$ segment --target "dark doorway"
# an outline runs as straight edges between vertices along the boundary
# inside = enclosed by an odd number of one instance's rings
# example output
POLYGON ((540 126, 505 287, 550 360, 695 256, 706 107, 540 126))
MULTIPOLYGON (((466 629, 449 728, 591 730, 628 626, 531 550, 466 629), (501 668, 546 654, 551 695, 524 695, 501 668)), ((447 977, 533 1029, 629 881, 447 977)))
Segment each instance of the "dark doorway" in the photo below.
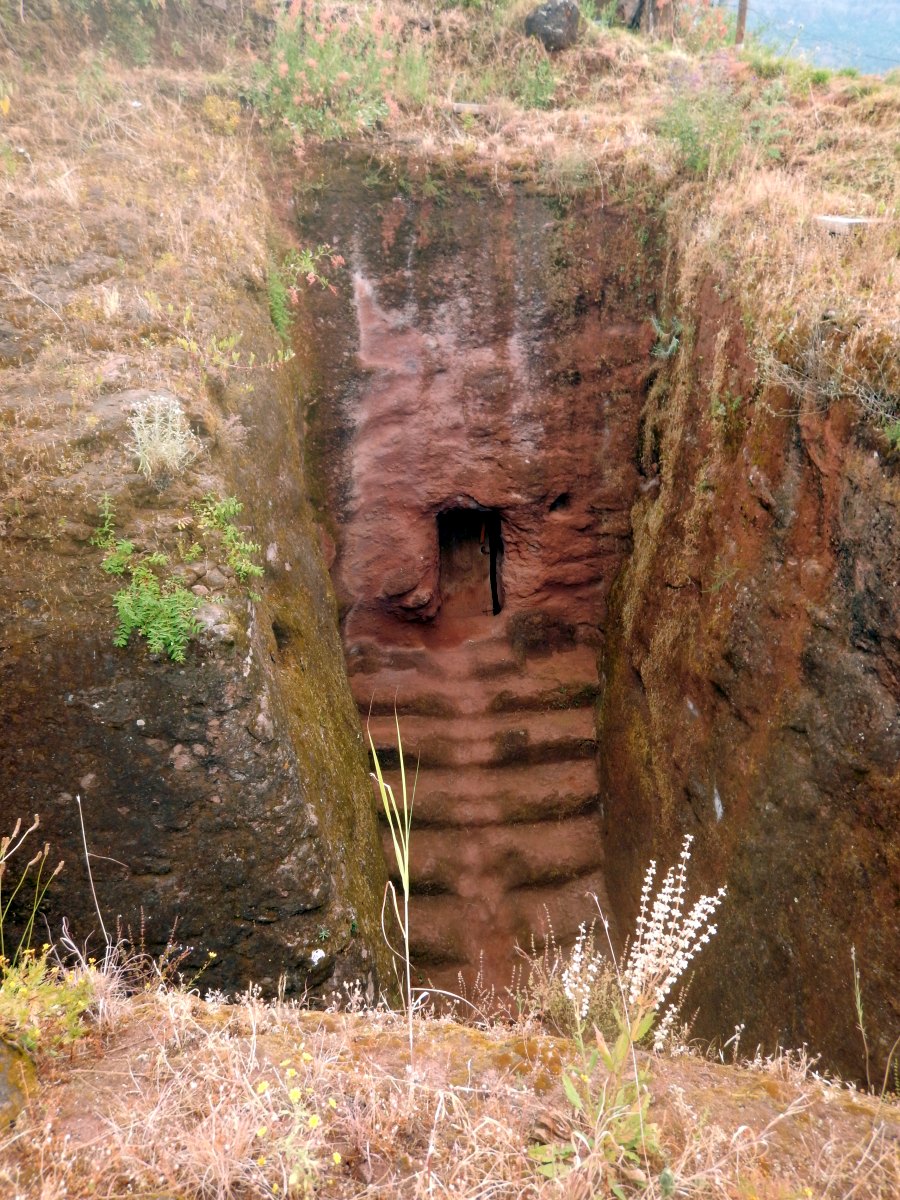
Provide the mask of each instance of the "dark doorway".
POLYGON ((440 554, 442 607, 460 615, 491 613, 496 616, 503 608, 501 570, 503 547, 500 513, 496 510, 456 508, 438 514, 437 522, 440 554))

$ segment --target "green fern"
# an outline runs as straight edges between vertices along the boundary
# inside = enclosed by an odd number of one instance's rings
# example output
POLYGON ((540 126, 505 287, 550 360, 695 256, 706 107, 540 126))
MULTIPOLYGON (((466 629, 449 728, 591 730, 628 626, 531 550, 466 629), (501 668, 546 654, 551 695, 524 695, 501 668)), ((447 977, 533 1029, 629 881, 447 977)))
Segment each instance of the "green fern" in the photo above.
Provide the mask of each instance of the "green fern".
POLYGON ((109 574, 120 576, 130 567, 131 561, 135 548, 135 544, 127 539, 119 539, 108 545, 108 552, 104 558, 101 567, 103 571, 109 574))
POLYGON ((227 564, 242 583, 249 579, 262 577, 265 569, 253 560, 261 551, 260 545, 247 539, 236 526, 235 521, 243 509, 243 504, 234 497, 217 498, 214 493, 207 493, 200 502, 196 502, 193 507, 198 515, 200 528, 219 531, 225 548, 227 564))
POLYGON ((120 621, 114 637, 115 646, 126 647, 134 631, 146 639, 151 653, 166 653, 173 662, 184 662, 186 648, 191 638, 203 628, 196 619, 195 612, 200 602, 199 598, 184 588, 171 582, 163 586, 146 563, 140 563, 133 568, 129 585, 117 592, 112 601, 120 621))

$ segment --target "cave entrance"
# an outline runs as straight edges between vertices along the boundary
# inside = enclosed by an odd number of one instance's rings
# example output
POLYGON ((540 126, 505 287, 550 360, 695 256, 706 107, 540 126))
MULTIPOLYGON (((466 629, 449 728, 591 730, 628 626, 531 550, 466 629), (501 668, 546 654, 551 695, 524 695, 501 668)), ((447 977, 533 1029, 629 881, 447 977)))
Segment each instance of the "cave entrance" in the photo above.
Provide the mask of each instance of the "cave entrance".
POLYGON ((470 508, 453 508, 438 514, 437 520, 440 557, 440 582, 443 611, 462 616, 468 615, 499 614, 503 606, 501 572, 503 545, 500 514, 498 510, 470 508))

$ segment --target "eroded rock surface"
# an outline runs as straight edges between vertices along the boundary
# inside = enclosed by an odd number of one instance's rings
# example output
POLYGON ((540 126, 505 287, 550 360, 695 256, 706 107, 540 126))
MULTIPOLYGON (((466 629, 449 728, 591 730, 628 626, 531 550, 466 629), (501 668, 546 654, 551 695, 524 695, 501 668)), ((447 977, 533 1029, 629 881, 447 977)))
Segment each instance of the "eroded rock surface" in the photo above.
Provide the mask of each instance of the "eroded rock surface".
POLYGON ((615 909, 630 925, 647 858, 673 862, 684 833, 696 835, 696 886, 730 885, 717 936, 698 963, 691 1004, 700 1005, 698 1032, 721 1037, 743 1022, 745 1045, 811 1046, 831 1068, 860 1078, 866 1067, 854 1007, 851 947, 855 944, 873 1069, 881 1079, 900 1022, 895 983, 900 962, 900 861, 897 850, 900 749, 900 482, 897 459, 849 406, 822 411, 763 381, 748 354, 737 307, 708 281, 698 301, 696 333, 649 406, 643 453, 658 463, 661 488, 640 498, 634 509, 635 550, 612 601, 600 726, 601 769, 609 884, 615 909))

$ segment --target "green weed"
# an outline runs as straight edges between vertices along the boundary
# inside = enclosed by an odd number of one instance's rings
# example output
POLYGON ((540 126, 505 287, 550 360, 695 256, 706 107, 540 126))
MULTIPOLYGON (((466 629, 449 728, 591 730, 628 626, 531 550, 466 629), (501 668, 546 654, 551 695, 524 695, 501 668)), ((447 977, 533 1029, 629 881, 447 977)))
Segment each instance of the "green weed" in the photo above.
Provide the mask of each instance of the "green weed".
POLYGON ((423 108, 428 99, 431 79, 431 66, 429 58, 418 45, 412 44, 405 47, 400 51, 397 73, 397 81, 400 94, 413 106, 423 108))
POLYGON ((403 20, 386 5, 377 4, 365 10, 358 8, 335 9, 313 2, 296 14, 281 19, 274 39, 271 58, 259 77, 259 100, 262 108, 287 125, 296 135, 311 133, 330 140, 373 127, 384 121, 401 100, 411 106, 423 103, 428 91, 429 65, 425 49, 413 40, 398 49, 403 20))
POLYGON ((184 662, 187 643, 203 628, 194 615, 201 599, 172 580, 162 584, 145 561, 131 568, 130 584, 115 594, 112 600, 120 622, 114 636, 114 644, 119 647, 126 647, 134 631, 145 638, 151 653, 158 654, 166 653, 173 662, 184 662))
POLYGON ((261 550, 260 545, 246 538, 234 522, 243 509, 243 504, 235 497, 217 498, 214 493, 208 493, 202 500, 193 504, 201 529, 219 532, 226 552, 226 562, 241 582, 264 576, 264 568, 254 560, 261 550))
POLYGON ((117 539, 109 549, 101 565, 101 569, 107 573, 118 576, 122 576, 131 563, 135 548, 135 544, 127 539, 117 539))
POLYGON ((557 83, 547 53, 538 46, 530 42, 525 46, 517 63, 511 83, 511 91, 514 98, 526 109, 546 109, 552 106, 557 83))
POLYGON ((171 579, 162 584, 152 569, 168 565, 168 556, 158 551, 135 561, 136 544, 129 540, 115 537, 114 505, 107 493, 101 498, 101 522, 91 541, 95 545, 107 551, 100 568, 108 574, 120 577, 129 574, 131 582, 112 597, 119 623, 113 638, 115 646, 126 647, 134 631, 145 637, 152 653, 166 653, 174 661, 184 661, 186 645, 201 627, 193 615, 201 600, 171 579))
POLYGON ((15 964, 0 964, 0 1039, 10 1042, 31 1053, 38 1051, 52 1051, 74 1041, 85 1033, 81 1018, 91 1002, 92 990, 89 978, 64 971, 48 960, 50 947, 46 946, 39 952, 24 950, 15 964))
POLYGON ((658 126, 659 134, 677 145, 683 166, 692 176, 710 178, 727 172, 735 162, 741 150, 743 123, 740 105, 733 93, 724 88, 712 87, 696 93, 679 95, 669 105, 658 126))
POLYGON ((741 57, 747 62, 759 79, 774 79, 785 75, 789 69, 788 60, 778 54, 770 47, 750 37, 745 44, 741 57))
POLYGON ((294 318, 293 308, 299 303, 299 289, 303 286, 320 286, 335 294, 336 288, 326 273, 344 266, 345 259, 327 244, 294 248, 286 254, 279 266, 270 265, 267 276, 267 287, 270 318, 282 341, 289 342, 294 318))
MULTIPOLYGON (((152 653, 165 653, 174 661, 182 663, 189 640, 203 628, 194 616, 201 600, 181 585, 175 575, 160 578, 155 569, 169 567, 170 555, 160 550, 138 556, 136 544, 128 539, 115 537, 115 508, 110 496, 101 498, 100 524, 91 541, 106 552, 100 567, 105 573, 119 577, 129 575, 129 583, 112 597, 118 620, 113 644, 123 647, 129 643, 132 633, 137 632, 146 639, 152 653)), ((244 506, 234 497, 218 498, 213 492, 193 504, 199 527, 207 536, 189 543, 177 536, 173 551, 182 562, 192 562, 217 550, 242 584, 264 575, 264 568, 256 559, 260 552, 259 544, 249 539, 235 524, 244 506), (217 544, 210 545, 211 535, 217 544)), ((191 523, 191 517, 179 521, 179 530, 191 523)))
POLYGON ((764 89, 758 101, 753 107, 748 128, 749 140, 761 148, 765 157, 779 161, 783 157, 781 143, 788 135, 790 131, 780 122, 780 115, 786 111, 787 94, 784 86, 779 79, 764 89))
POLYGON ((345 265, 345 259, 326 242, 315 246, 306 246, 291 250, 284 258, 281 269, 281 275, 286 285, 289 294, 297 289, 301 283, 323 287, 334 293, 336 289, 325 271, 340 269, 345 265))
POLYGON ((100 523, 90 539, 90 544, 102 549, 110 549, 114 543, 115 505, 109 493, 103 493, 100 500, 100 523))
POLYGON ((600 5, 597 0, 589 0, 581 5, 581 11, 586 20, 593 22, 602 28, 612 28, 619 24, 618 9, 620 0, 609 0, 604 4, 600 5))
MULTIPOLYGON (((83 15, 85 25, 91 32, 128 61, 138 66, 146 65, 150 60, 153 48, 154 28, 152 15, 165 9, 167 0, 70 0, 71 7, 83 15)), ((176 5, 184 0, 175 0, 176 5)))
POLYGON ((276 331, 283 342, 288 342, 290 338, 292 319, 288 292, 280 272, 276 267, 270 265, 267 274, 267 285, 268 303, 270 318, 276 331))
POLYGON ((21 819, 17 821, 11 834, 0 839, 0 1038, 29 1052, 50 1051, 74 1040, 83 1033, 81 1017, 91 1000, 91 987, 87 977, 76 978, 48 961, 51 948, 47 943, 37 952, 31 945, 37 913, 52 881, 62 868, 62 861, 48 873, 49 844, 34 854, 11 884, 8 894, 4 889, 11 860, 41 824, 36 814, 31 825, 23 831, 21 819), (15 907, 22 929, 14 949, 6 944, 6 935, 11 913, 15 907))
POLYGON ((4 139, 0 141, 0 172, 10 177, 15 176, 18 171, 20 165, 20 161, 12 145, 4 139))
POLYGON ((826 68, 809 68, 809 71, 803 73, 804 80, 808 80, 809 84, 816 86, 822 86, 827 84, 831 78, 831 71, 826 68))

